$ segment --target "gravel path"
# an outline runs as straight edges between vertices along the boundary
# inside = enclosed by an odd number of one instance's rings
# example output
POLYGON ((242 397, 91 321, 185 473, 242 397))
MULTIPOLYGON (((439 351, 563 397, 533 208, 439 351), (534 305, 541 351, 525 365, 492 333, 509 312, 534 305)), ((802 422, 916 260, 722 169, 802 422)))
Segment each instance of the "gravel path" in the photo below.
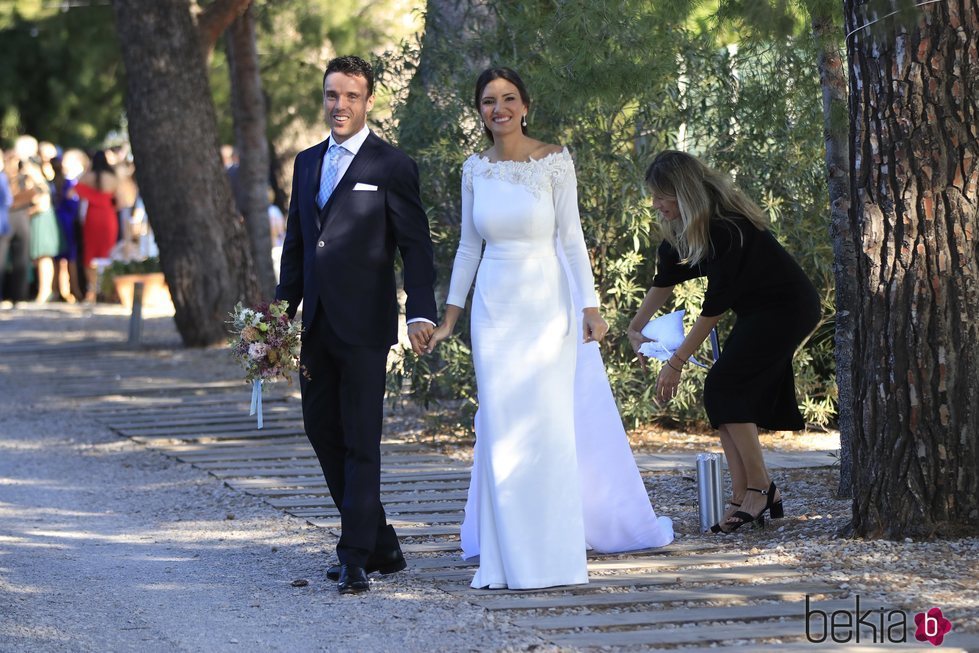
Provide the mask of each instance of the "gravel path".
MULTIPOLYGON (((377 580, 367 595, 341 598, 323 573, 333 557, 335 536, 227 486, 207 473, 120 438, 83 412, 81 403, 48 398, 43 377, 20 374, 0 352, 0 652, 49 651, 499 651, 559 651, 531 630, 514 626, 506 615, 478 608, 413 575, 399 574, 377 580)), ((777 470, 790 515, 773 528, 708 540, 721 553, 748 554, 754 564, 780 565, 798 570, 807 579, 829 583, 866 605, 917 611, 940 605, 959 633, 979 633, 979 538, 925 542, 864 541, 836 536, 848 520, 849 502, 832 497, 838 477, 833 468, 777 470)), ((111 308, 29 307, 0 313, 0 349, 15 343, 30 348, 55 337, 60 343, 125 340, 125 313, 111 308)), ((658 512, 674 517, 680 544, 706 542, 697 531, 695 480, 687 469, 644 475, 658 512)), ((184 378, 200 381, 226 377, 226 351, 181 349, 170 319, 147 320, 145 340, 174 349, 153 354, 172 363, 184 378)), ((696 451, 715 445, 709 438, 663 432, 641 437, 646 452, 696 451)), ((471 451, 450 435, 424 435, 406 424, 393 428, 407 441, 422 441, 463 460, 471 451)), ((544 616, 551 611, 535 611, 521 616, 544 616)), ((799 437, 788 450, 803 448, 799 437)))
MULTIPOLYGON (((8 653, 55 651, 382 651, 455 651, 530 650, 543 642, 531 633, 495 621, 485 612, 418 581, 409 584, 396 575, 377 581, 367 595, 342 598, 323 574, 336 544, 333 536, 227 487, 211 476, 116 436, 79 411, 77 406, 45 399, 45 388, 11 372, 0 358, 0 650, 8 653), (308 580, 308 586, 293 587, 293 580, 308 580)), ((97 314, 85 328, 98 329, 100 322, 97 314)))

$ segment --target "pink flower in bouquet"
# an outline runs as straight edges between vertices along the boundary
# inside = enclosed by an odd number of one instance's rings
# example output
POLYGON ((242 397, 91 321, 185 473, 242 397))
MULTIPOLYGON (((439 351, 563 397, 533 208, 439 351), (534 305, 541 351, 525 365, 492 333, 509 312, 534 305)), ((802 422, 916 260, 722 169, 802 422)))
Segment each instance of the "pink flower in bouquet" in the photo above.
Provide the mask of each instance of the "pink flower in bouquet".
POLYGON ((260 342, 254 342, 248 346, 248 354, 252 359, 257 361, 266 357, 269 351, 268 345, 260 342))

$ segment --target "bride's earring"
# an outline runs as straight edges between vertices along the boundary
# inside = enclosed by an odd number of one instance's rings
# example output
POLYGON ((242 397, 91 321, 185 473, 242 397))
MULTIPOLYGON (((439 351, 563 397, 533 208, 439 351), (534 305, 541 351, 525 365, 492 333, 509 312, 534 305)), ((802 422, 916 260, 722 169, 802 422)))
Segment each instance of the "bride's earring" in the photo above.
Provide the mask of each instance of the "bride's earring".
POLYGON ((527 127, 527 120, 526 115, 525 113, 522 117, 521 124, 522 127, 527 127))

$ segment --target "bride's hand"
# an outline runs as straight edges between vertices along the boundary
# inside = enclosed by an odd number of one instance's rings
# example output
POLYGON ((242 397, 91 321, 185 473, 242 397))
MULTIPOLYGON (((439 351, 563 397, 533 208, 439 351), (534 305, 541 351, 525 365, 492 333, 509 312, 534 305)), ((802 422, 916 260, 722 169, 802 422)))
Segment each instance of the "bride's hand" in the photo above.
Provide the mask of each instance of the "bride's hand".
POLYGON ((607 323, 600 314, 597 308, 587 308, 583 310, 583 332, 584 336, 583 343, 593 342, 601 342, 604 337, 608 333, 609 327, 607 323))
POLYGON ((425 353, 432 353, 440 342, 452 335, 453 327, 443 322, 442 324, 435 328, 429 340, 425 353))

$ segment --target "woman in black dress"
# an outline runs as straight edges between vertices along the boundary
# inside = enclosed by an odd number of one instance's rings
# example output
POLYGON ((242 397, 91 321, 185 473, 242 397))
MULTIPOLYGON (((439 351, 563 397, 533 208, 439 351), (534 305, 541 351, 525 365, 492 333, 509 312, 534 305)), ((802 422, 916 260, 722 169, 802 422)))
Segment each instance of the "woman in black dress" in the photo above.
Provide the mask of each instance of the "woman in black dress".
POLYGON ((627 332, 634 351, 646 340, 639 331, 670 297, 675 284, 706 275, 708 283, 701 314, 674 355, 663 365, 657 381, 657 398, 668 402, 675 394, 685 365, 726 311, 732 310, 737 318, 720 356, 707 375, 704 386, 705 409, 712 426, 718 429, 732 479, 731 507, 713 531, 729 532, 750 521, 763 520, 766 510, 774 517, 783 517, 782 499, 765 466, 757 429, 798 430, 805 426, 796 401, 792 360, 795 351, 817 325, 820 317, 820 300, 815 288, 792 256, 785 251, 767 228, 767 217, 759 207, 733 185, 727 176, 706 166, 695 157, 679 151, 665 151, 656 156, 646 175, 664 239, 659 248, 656 276, 627 332))

